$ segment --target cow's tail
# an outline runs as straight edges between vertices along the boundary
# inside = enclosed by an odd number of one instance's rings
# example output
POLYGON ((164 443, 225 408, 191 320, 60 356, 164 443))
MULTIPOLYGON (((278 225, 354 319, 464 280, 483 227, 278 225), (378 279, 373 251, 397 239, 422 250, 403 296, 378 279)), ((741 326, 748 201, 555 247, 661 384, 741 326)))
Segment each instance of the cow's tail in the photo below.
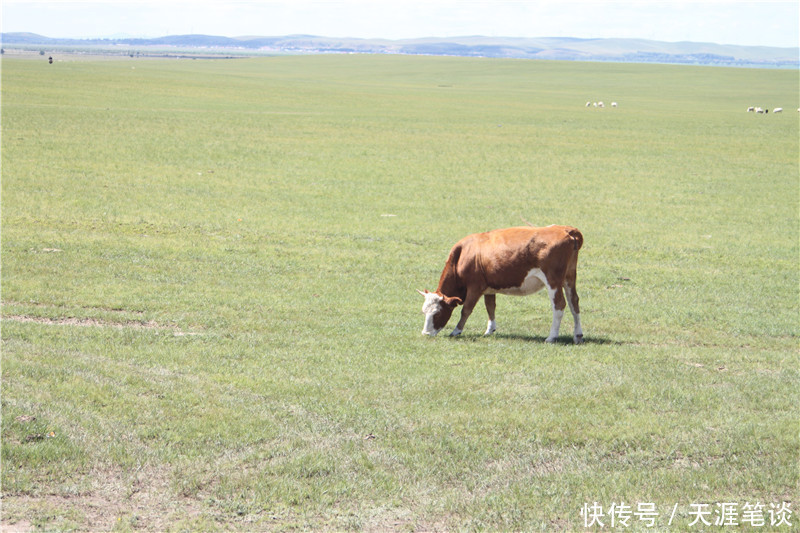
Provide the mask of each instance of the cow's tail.
POLYGON ((580 250, 583 244, 583 237, 581 233, 578 229, 574 228, 568 228, 567 230, 568 236, 573 245, 575 251, 580 250))

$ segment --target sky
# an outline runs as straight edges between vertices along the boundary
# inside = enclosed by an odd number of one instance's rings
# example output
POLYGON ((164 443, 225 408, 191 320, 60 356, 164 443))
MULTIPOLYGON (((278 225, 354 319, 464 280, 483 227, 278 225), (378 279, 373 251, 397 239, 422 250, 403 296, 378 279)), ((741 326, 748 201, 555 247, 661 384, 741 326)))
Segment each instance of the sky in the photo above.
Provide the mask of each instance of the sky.
POLYGON ((0 26, 3 32, 31 32, 50 37, 153 37, 194 33, 225 36, 277 36, 295 34, 308 34, 321 36, 396 39, 477 35, 503 37, 638 38, 672 42, 688 41, 757 46, 800 47, 800 3, 796 0, 737 1, 733 0, 627 0, 340 0, 119 0, 2 0, 2 19, 0 26))

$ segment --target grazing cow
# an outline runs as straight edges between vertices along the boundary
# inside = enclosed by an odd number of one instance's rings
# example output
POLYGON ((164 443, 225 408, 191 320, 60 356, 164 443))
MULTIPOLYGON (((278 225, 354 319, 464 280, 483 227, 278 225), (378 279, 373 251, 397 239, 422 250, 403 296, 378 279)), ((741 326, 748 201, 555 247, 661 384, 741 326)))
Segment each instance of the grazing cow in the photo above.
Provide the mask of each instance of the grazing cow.
POLYGON ((784 110, 782 108, 778 107, 773 109, 773 113, 780 113, 784 110))
POLYGON ((444 328, 456 307, 463 304, 461 317, 451 336, 459 335, 478 301, 483 295, 489 318, 485 336, 496 332, 495 311, 497 294, 525 296, 546 287, 552 304, 553 322, 546 343, 556 342, 565 307, 569 305, 574 321, 574 343, 583 343, 583 334, 580 323, 579 300, 576 290, 576 273, 578 253, 583 243, 583 235, 574 227, 553 225, 544 228, 516 227, 469 235, 455 244, 448 257, 435 292, 418 291, 425 299, 422 310, 425 315, 423 334, 434 336, 444 328))

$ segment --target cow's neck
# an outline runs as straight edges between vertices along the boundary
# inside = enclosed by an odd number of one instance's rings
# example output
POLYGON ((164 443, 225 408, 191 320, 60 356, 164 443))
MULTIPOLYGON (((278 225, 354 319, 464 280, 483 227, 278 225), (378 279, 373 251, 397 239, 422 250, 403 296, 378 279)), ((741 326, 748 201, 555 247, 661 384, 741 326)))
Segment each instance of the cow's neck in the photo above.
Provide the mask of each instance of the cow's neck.
POLYGON ((466 289, 461 283, 453 267, 447 265, 443 271, 438 285, 437 292, 446 296, 453 297, 458 297, 464 299, 466 295, 466 289))

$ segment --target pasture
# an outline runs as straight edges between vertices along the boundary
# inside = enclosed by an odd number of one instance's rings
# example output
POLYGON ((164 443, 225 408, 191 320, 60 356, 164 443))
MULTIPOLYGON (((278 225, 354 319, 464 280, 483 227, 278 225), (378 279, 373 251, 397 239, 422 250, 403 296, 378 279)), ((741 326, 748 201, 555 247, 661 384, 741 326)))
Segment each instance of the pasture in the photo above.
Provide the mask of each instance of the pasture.
POLYGON ((57 62, 2 60, 2 523, 46 531, 285 531, 583 530, 595 501, 609 530, 612 503, 655 510, 653 528, 638 514, 617 530, 698 530, 696 509, 705 504, 711 524, 735 502, 741 531, 744 505, 761 504, 766 526, 781 532, 798 529, 798 285, 798 72, 678 66, 419 57, 337 55, 207 61, 123 60, 57 62), (465 234, 524 223, 570 224, 584 233, 577 281, 586 344, 573 347, 568 312, 557 345, 544 344, 552 317, 546 295, 497 298, 498 333, 484 339, 485 311, 480 303, 460 338, 423 338, 420 289, 434 290, 450 247, 465 234), (788 109, 778 116, 745 112, 752 105, 788 109), (790 504, 789 526, 768 514, 790 504), (603 99, 604 110, 583 106, 603 99))

